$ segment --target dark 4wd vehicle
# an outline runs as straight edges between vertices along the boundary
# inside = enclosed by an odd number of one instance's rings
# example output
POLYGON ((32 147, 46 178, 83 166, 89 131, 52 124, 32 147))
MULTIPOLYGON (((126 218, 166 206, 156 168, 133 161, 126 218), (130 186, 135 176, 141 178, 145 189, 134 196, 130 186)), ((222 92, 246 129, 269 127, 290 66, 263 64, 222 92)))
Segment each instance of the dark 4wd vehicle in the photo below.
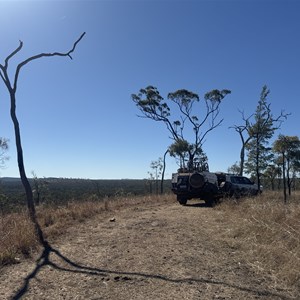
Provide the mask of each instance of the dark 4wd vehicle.
POLYGON ((201 172, 181 172, 172 174, 172 191, 177 195, 177 199, 180 204, 185 205, 187 201, 193 198, 199 198, 205 201, 210 206, 218 202, 222 197, 234 197, 238 198, 244 196, 257 195, 259 191, 258 186, 252 182, 246 177, 223 173, 214 173, 206 171, 201 172))
POLYGON ((201 172, 184 172, 176 173, 172 174, 172 191, 177 195, 177 199, 180 204, 185 205, 189 199, 195 198, 199 198, 204 200, 208 205, 211 205, 219 199, 222 195, 218 187, 218 178, 215 173, 213 173, 206 171, 201 172))

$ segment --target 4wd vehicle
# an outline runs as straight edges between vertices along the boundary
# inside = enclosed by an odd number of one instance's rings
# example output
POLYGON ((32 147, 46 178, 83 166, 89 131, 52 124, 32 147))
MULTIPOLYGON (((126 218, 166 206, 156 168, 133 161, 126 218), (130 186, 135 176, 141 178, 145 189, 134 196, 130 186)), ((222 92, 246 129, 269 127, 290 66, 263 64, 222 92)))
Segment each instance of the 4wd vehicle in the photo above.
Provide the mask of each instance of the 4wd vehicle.
POLYGON ((216 174, 218 178, 219 187, 223 190, 225 196, 229 196, 231 197, 233 196, 237 198, 244 196, 250 196, 257 195, 259 191, 257 184, 253 183, 249 178, 242 176, 235 175, 231 174, 217 173, 216 174))
POLYGON ((257 195, 259 190, 257 185, 252 182, 246 177, 223 173, 214 173, 206 171, 200 172, 185 172, 179 170, 179 173, 172 173, 172 191, 177 195, 177 199, 180 204, 185 205, 187 201, 193 198, 199 198, 205 201, 208 205, 212 205, 218 202, 222 197, 234 197, 238 198, 242 196, 257 195))
POLYGON ((208 205, 211 205, 223 196, 218 186, 218 179, 217 174, 206 171, 202 172, 181 172, 172 174, 172 191, 177 195, 177 199, 180 204, 185 205, 189 199, 195 198, 199 198, 204 200, 208 205))

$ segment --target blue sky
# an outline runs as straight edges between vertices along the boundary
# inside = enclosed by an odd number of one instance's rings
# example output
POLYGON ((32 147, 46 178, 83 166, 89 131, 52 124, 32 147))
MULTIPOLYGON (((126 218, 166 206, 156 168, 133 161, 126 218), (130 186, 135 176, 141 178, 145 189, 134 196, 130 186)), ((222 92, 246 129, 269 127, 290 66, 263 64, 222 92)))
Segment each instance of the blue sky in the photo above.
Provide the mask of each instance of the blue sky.
MULTIPOLYGON (((274 115, 279 115, 282 109, 292 114, 276 134, 299 135, 299 113, 300 107, 297 90, 300 85, 300 17, 300 2, 287 0, 233 1, 127 1, 0 1, 0 63, 19 45, 19 39, 25 43, 22 50, 11 62, 11 75, 15 64, 30 56, 41 52, 68 51, 84 30, 86 35, 73 54, 73 60, 57 57, 40 59, 24 67, 20 76, 17 97, 17 112, 20 123, 26 171, 29 178, 33 170, 39 177, 108 178, 146 178, 150 169, 150 163, 162 155, 171 142, 163 124, 137 117, 138 111, 131 99, 131 94, 148 85, 155 85, 165 98, 169 92, 184 88, 198 93, 201 99, 211 89, 229 89, 233 92, 222 102, 220 115, 224 120, 223 124, 208 135, 203 147, 208 156, 211 171, 224 171, 238 159, 241 143, 238 135, 230 126, 241 123, 240 109, 247 115, 254 113, 263 84, 267 84, 271 91, 268 98, 274 115)), ((0 136, 10 139, 9 159, 5 169, 0 170, 0 177, 12 176, 18 177, 13 129, 9 114, 9 96, 2 81, 0 87, 0 136)), ((175 160, 168 157, 166 176, 170 177, 177 168, 175 160)))

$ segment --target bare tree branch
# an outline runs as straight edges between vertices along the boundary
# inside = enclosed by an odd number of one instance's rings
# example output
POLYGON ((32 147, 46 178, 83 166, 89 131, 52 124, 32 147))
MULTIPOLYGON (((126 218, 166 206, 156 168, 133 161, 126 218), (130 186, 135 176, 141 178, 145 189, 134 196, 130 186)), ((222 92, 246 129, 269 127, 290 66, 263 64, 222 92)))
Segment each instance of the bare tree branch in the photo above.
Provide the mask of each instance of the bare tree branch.
MULTIPOLYGON (((17 83, 19 75, 19 73, 22 67, 26 65, 28 63, 32 61, 43 57, 62 56, 66 56, 70 57, 71 60, 72 58, 71 53, 74 52, 75 49, 78 43, 79 43, 86 33, 85 32, 81 34, 81 35, 75 42, 73 45, 72 49, 67 52, 63 53, 62 52, 46 53, 41 53, 37 55, 32 56, 22 62, 17 66, 15 76, 13 89, 14 89, 15 92, 17 89, 17 83)), ((11 57, 18 51, 20 47, 14 51, 10 56, 11 57)), ((20 42, 20 46, 22 47, 22 42, 20 42)))
POLYGON ((20 43, 18 47, 5 59, 5 68, 6 70, 8 66, 8 62, 10 58, 11 58, 21 50, 23 46, 23 42, 21 40, 20 43))

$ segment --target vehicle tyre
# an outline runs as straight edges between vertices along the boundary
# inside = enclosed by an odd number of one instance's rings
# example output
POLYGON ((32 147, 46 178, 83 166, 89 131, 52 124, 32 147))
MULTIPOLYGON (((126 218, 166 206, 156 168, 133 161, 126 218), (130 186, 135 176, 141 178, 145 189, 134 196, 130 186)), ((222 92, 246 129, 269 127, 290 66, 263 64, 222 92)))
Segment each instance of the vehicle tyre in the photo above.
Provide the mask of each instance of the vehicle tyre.
POLYGON ((182 205, 186 205, 187 201, 187 198, 181 197, 177 197, 177 201, 182 205))
POLYGON ((211 190, 210 193, 207 194, 204 200, 207 206, 212 207, 214 207, 215 206, 217 201, 215 197, 215 194, 213 190, 211 190))
POLYGON ((216 203, 214 198, 210 198, 205 200, 206 205, 210 207, 214 207, 216 203))

